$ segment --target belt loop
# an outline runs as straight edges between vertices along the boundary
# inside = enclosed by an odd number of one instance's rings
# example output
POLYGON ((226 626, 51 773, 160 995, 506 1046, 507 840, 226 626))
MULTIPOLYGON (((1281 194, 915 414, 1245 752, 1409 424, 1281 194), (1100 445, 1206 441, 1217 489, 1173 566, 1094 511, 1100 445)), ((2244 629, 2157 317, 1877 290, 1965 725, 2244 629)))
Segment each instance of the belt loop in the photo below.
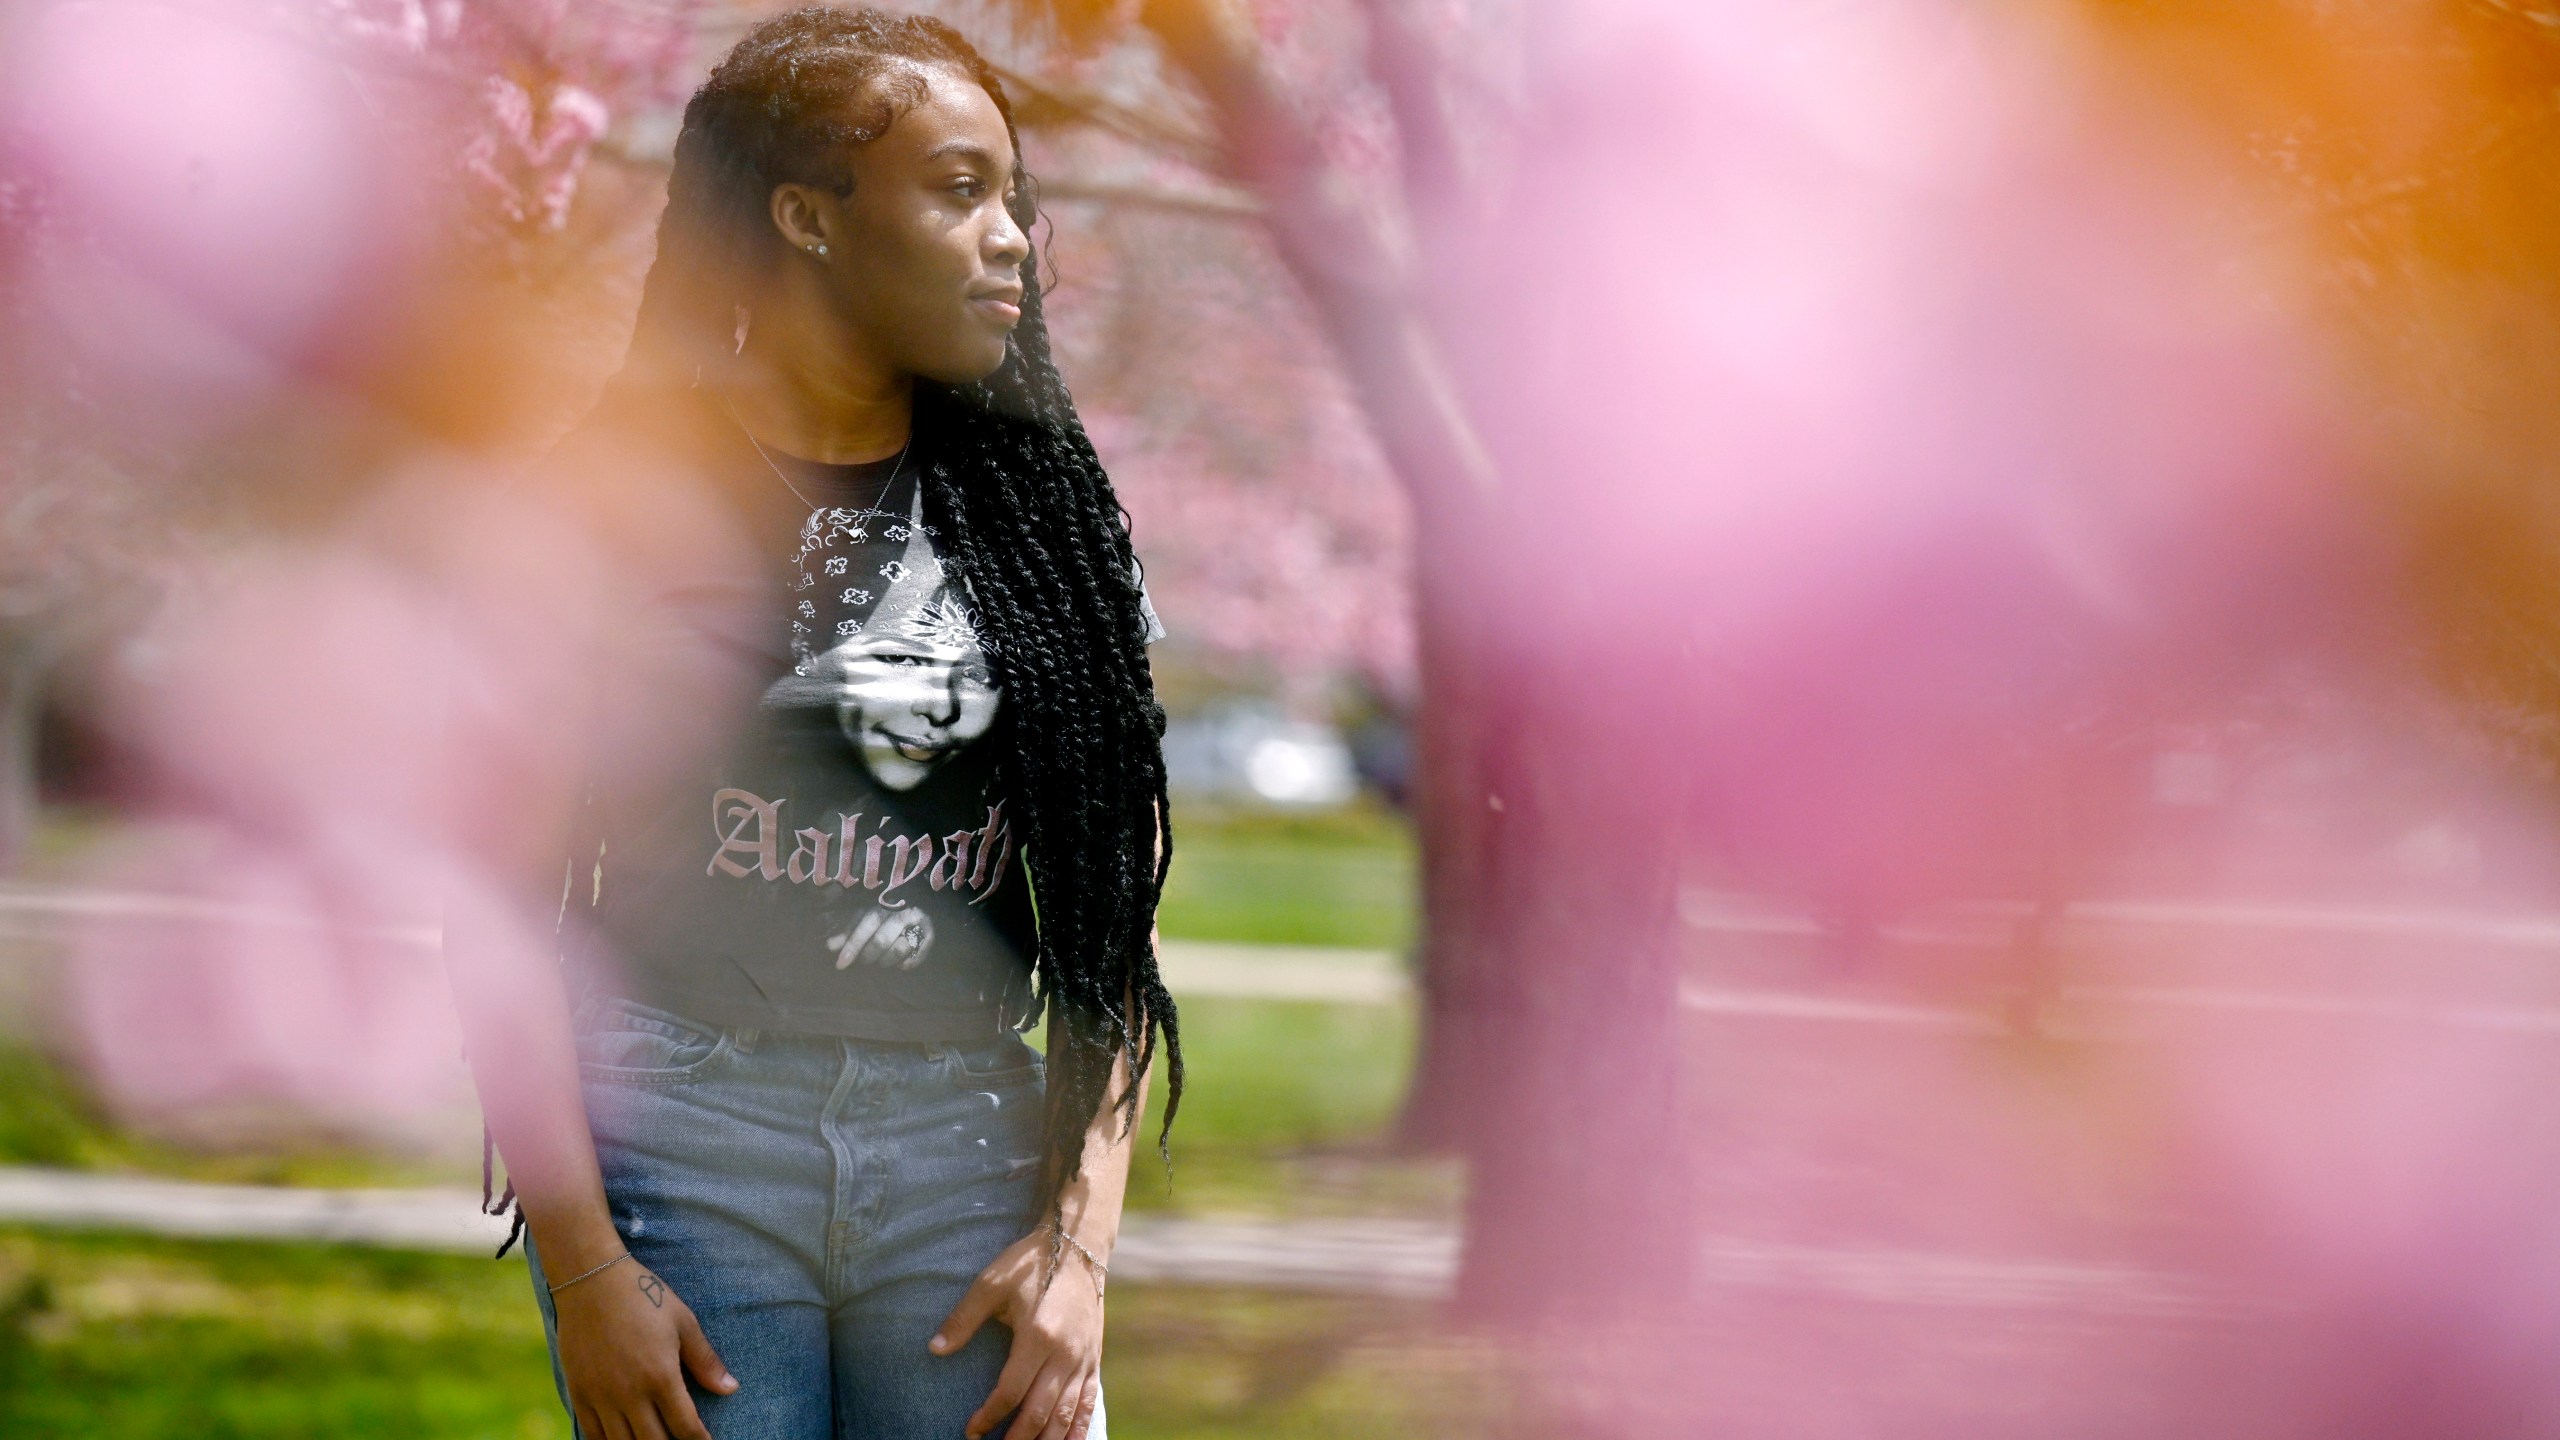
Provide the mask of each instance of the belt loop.
POLYGON ((732 1031, 734 1047, 740 1054, 753 1054, 760 1034, 757 1029, 742 1027, 732 1031))

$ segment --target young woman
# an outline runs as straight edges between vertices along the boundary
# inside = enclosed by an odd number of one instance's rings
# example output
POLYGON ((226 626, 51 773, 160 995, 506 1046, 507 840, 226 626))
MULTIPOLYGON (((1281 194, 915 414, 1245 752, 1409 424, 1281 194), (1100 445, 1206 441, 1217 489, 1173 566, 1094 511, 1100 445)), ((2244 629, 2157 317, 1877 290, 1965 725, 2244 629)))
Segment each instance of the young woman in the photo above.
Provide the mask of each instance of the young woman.
POLYGON ((1179 1095, 1175 1013, 1153 963, 1152 916, 1168 860, 1160 734, 1145 647, 1156 635, 1121 513, 1050 358, 1028 232, 1036 207, 1001 84, 969 44, 937 21, 806 8, 757 25, 688 104, 630 358, 592 414, 528 483, 494 568, 542 605, 483 607, 581 662, 483 708, 503 795, 469 843, 547 934, 570 856, 560 974, 507 941, 506 910, 449 916, 448 950, 492 1137, 506 1160, 564 1399, 584 1440, 904 1440, 965 1434, 1060 1440, 1100 1434, 1103 1291, 1149 1058, 1160 1038, 1179 1095), (1045 1012, 1046 1062, 1020 1035, 1045 1012))

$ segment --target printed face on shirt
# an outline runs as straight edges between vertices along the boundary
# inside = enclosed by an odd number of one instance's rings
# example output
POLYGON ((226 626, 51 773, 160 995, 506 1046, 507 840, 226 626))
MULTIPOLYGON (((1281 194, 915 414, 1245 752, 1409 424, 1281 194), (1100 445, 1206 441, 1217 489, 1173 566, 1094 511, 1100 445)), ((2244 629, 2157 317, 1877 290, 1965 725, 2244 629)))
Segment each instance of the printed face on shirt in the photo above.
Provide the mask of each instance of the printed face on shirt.
POLYGON ((894 792, 914 789, 960 749, 984 735, 995 720, 999 693, 984 653, 974 642, 916 632, 932 627, 901 627, 884 633, 856 635, 825 657, 838 681, 836 708, 839 725, 879 785, 894 792))

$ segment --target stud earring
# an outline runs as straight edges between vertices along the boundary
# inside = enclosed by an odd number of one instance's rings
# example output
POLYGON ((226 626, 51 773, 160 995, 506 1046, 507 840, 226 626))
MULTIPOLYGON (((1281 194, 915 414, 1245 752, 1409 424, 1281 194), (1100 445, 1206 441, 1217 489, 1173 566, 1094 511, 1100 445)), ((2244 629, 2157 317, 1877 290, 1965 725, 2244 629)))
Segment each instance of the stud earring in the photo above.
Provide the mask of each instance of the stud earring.
POLYGON ((828 254, 828 247, 823 243, 819 243, 810 247, 810 253, 819 258, 824 259, 828 254))

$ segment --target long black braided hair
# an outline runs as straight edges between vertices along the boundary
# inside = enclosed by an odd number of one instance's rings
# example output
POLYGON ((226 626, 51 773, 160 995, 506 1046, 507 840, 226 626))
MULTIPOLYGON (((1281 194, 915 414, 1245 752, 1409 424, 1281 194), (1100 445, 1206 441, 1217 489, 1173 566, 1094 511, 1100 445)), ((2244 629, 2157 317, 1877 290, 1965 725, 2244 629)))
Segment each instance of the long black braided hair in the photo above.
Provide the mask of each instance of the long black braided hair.
MULTIPOLYGON (((1177 1015, 1154 962, 1152 922, 1172 853, 1161 746, 1165 715, 1154 694, 1128 522, 1054 364, 1045 327, 1035 252, 1020 267, 1025 293, 1003 365, 983 381, 954 387, 917 379, 913 427, 927 510, 945 537, 944 556, 970 596, 1011 717, 1001 780, 1021 814, 1037 918, 1036 986, 1040 1004, 1053 1011, 1041 1200, 1054 1217, 1061 1189, 1079 1174, 1087 1130, 1109 1105, 1126 1133, 1138 1121, 1138 1084, 1161 1041, 1169 1084, 1161 1151, 1184 1085, 1177 1015), (1112 1093, 1114 1061, 1125 1055, 1133 1082, 1112 1093)), ((984 87, 1002 114, 1018 155, 1009 212, 1028 236, 1038 216, 1035 183, 1021 167, 1011 104, 995 71, 955 29, 932 18, 810 6, 756 24, 687 103, 629 360, 616 385, 690 384, 704 358, 732 350, 753 281, 787 252, 767 209, 775 185, 801 182, 851 193, 850 151, 877 138, 924 93, 913 66, 948 68, 984 87)))

